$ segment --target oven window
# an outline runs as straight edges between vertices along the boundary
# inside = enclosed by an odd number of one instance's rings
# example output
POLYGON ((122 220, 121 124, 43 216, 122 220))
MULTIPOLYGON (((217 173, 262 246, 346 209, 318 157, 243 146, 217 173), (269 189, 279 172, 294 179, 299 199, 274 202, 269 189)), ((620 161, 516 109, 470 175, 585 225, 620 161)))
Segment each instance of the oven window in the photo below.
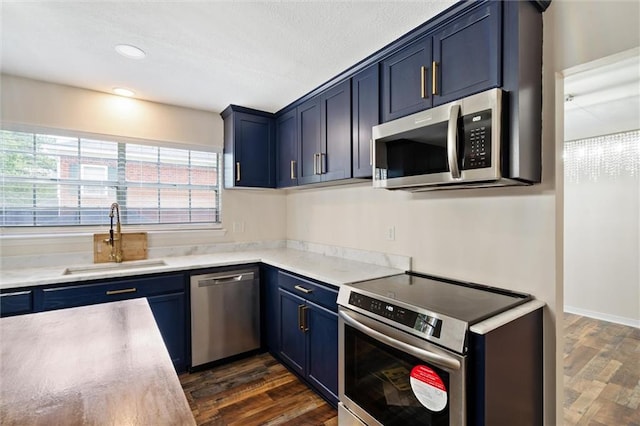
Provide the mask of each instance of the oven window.
POLYGON ((345 366, 344 371, 345 395, 385 426, 417 424, 431 426, 449 426, 449 374, 445 371, 405 353, 390 347, 360 332, 345 324, 345 366), (414 375, 413 386, 411 382, 412 370, 414 375))

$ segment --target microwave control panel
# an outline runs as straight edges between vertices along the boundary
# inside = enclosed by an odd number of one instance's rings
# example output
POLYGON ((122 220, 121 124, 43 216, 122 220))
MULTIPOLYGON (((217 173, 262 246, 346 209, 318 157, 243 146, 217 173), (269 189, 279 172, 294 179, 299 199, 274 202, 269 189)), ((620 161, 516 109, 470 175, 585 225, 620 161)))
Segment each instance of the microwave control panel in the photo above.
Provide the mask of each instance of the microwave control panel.
POLYGON ((361 294, 351 291, 349 299, 349 304, 410 328, 419 332, 422 334, 439 338, 441 333, 442 325, 442 320, 425 314, 416 312, 402 307, 361 294))
POLYGON ((491 167, 491 109, 463 116, 464 147, 463 148, 464 155, 463 160, 462 169, 467 170, 491 167))

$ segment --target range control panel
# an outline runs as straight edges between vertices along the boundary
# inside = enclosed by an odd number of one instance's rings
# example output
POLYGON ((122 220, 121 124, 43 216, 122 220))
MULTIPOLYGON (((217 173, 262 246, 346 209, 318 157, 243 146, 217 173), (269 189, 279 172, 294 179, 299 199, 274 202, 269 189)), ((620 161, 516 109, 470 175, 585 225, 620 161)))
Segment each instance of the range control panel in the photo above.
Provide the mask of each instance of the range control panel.
POLYGON ((465 170, 491 167, 491 109, 476 113, 462 116, 464 132, 464 155, 462 169, 465 170))
POLYGON ((423 334, 439 338, 442 327, 442 320, 437 318, 420 313, 364 295, 351 291, 349 298, 349 304, 413 329, 423 334))

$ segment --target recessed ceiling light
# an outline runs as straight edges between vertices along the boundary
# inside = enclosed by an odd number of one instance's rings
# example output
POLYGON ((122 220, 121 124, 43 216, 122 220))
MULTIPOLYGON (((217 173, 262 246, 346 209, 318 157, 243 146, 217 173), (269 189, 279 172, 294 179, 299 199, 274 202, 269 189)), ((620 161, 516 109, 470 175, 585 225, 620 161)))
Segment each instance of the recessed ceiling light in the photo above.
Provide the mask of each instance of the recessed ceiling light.
POLYGON ((121 96, 131 97, 135 95, 135 93, 131 90, 125 88, 117 87, 115 88, 113 88, 113 93, 114 93, 121 96))
POLYGON ((145 57, 146 53, 138 47, 132 45, 124 44, 120 44, 115 46, 115 50, 120 54, 128 58, 137 59, 141 59, 145 57))

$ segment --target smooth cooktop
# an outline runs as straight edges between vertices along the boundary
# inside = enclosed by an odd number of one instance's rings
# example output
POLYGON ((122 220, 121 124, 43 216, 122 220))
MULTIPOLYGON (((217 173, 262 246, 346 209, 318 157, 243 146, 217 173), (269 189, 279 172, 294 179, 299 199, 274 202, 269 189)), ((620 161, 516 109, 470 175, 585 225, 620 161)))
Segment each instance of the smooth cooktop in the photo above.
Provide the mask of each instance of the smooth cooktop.
POLYGON ((364 281, 348 285, 353 289, 367 292, 389 302, 397 301, 438 314, 444 315, 461 320, 471 325, 523 303, 531 299, 530 295, 511 292, 504 290, 472 283, 464 283, 451 280, 412 273, 407 273, 371 280, 364 281))

